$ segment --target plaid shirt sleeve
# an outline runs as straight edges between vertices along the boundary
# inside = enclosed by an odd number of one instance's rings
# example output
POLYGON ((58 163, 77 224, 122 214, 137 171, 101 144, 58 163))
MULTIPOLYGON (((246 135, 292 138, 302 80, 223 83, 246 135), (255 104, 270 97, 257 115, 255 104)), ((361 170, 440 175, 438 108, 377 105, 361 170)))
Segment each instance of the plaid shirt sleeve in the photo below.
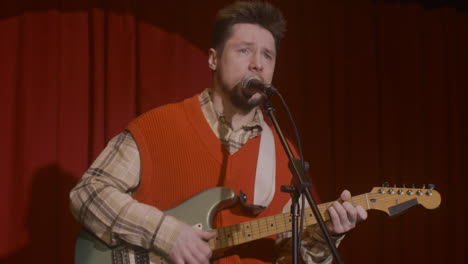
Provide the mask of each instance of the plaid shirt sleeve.
POLYGON ((136 201, 132 197, 138 186, 140 179, 140 159, 137 146, 130 132, 124 131, 109 142, 107 146, 93 163, 70 193, 70 206, 72 214, 81 224, 110 246, 118 245, 123 241, 148 249, 156 249, 168 254, 179 234, 182 223, 171 216, 165 216, 163 212, 154 207, 136 201))
MULTIPOLYGON (((305 228, 302 234, 301 249, 301 254, 303 262, 309 264, 328 264, 332 262, 333 258, 330 250, 323 234, 318 224, 316 224, 305 228)), ((278 234, 275 249, 276 247, 276 264, 288 264, 292 263, 291 253, 292 249, 292 232, 278 234)), ((345 236, 332 237, 337 247, 345 236)), ((291 199, 284 208, 282 212, 289 212, 289 210, 291 199)))

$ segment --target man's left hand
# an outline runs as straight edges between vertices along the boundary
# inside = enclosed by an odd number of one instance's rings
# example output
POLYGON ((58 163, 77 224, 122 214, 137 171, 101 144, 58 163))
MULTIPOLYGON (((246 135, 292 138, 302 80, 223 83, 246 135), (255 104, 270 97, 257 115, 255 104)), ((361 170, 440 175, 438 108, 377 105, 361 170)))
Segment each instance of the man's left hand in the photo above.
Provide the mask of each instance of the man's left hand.
POLYGON ((340 197, 343 202, 342 204, 337 201, 333 202, 333 204, 328 209, 331 219, 331 223, 329 223, 328 228, 332 234, 343 234, 349 231, 354 228, 356 224, 366 219, 368 215, 366 210, 360 205, 356 206, 352 205, 349 201, 351 197, 351 193, 347 190, 345 190, 341 193, 340 197))

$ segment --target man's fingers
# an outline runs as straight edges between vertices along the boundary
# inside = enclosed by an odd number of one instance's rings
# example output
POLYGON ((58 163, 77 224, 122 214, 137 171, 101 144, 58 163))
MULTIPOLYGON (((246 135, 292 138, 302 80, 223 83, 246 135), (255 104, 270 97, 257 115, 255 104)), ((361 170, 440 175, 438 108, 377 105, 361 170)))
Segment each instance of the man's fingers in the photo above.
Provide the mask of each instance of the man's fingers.
POLYGON ((341 204, 339 201, 335 201, 328 209, 331 220, 331 225, 329 225, 330 232, 339 233, 343 233, 347 232, 355 227, 357 223, 363 220, 367 219, 367 212, 361 205, 355 206, 348 201, 351 199, 351 194, 348 190, 344 190, 340 196, 341 204))
POLYGON ((357 220, 357 210, 352 204, 348 202, 345 202, 342 204, 345 209, 346 209, 347 213, 348 222, 350 223, 353 228, 357 220))
POLYGON ((184 263, 195 264, 202 264, 209 263, 209 258, 211 255, 211 250, 206 242, 199 238, 195 237, 194 236, 195 240, 190 241, 186 241, 187 245, 186 249, 182 254, 183 260, 184 258, 184 263))
POLYGON ((201 238, 202 239, 207 241, 215 237, 216 236, 216 232, 212 231, 205 231, 197 230, 200 232, 198 232, 201 238))
POLYGON ((194 249, 189 252, 190 256, 188 259, 187 257, 185 263, 198 263, 202 264, 209 263, 209 258, 208 258, 199 250, 194 249))
POLYGON ((335 201, 333 204, 333 207, 336 211, 339 217, 339 222, 340 220, 341 225, 346 224, 348 219, 348 214, 347 212, 341 204, 335 201))
POLYGON ((181 255, 176 255, 172 257, 174 263, 177 264, 184 264, 184 261, 181 255))
POLYGON ((180 233, 172 249, 171 248, 170 256, 173 262, 177 264, 208 264, 212 253, 211 249, 206 241, 216 236, 216 232, 207 232, 199 230, 191 226, 185 225, 183 229, 180 233))
POLYGON ((358 221, 365 220, 366 220, 368 215, 367 212, 362 206, 359 205, 355 208, 357 209, 357 213, 359 218, 358 221))
POLYGON ((351 193, 347 190, 345 190, 341 193, 340 198, 343 201, 348 201, 351 197, 351 193))
POLYGON ((209 245, 205 242, 215 237, 216 236, 216 232, 212 231, 205 231, 197 230, 197 233, 200 239, 200 243, 196 243, 197 247, 197 255, 198 253, 197 259, 203 262, 204 263, 208 263, 210 258, 212 254, 212 251, 209 246, 209 245))
POLYGON ((332 226, 331 231, 332 231, 336 233, 341 233, 341 229, 342 230, 340 218, 335 208, 335 207, 332 206, 328 208, 328 209, 332 223, 331 228, 332 226))
POLYGON ((204 256, 209 259, 211 257, 212 253, 212 251, 207 242, 203 241, 200 242, 202 243, 197 243, 197 250, 203 254, 203 256, 204 256))
POLYGON ((212 255, 212 251, 209 247, 204 241, 203 244, 198 245, 198 249, 197 251, 200 255, 202 258, 203 262, 208 262, 212 255))

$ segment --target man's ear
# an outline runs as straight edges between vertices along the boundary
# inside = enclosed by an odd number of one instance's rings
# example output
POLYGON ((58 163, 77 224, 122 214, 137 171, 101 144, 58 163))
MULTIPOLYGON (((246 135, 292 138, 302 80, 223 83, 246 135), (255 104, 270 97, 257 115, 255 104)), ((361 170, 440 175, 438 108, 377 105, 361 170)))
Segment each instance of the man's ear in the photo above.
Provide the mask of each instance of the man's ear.
POLYGON ((208 52, 208 61, 209 67, 212 71, 216 71, 217 67, 217 53, 215 49, 211 48, 210 48, 208 52))

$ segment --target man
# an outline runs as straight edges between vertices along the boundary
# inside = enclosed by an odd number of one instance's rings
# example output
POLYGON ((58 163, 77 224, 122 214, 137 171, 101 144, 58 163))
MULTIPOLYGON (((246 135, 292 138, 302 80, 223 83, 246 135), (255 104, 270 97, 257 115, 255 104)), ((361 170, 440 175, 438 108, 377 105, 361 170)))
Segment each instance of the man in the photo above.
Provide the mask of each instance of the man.
MULTIPOLYGON (((194 97, 149 111, 130 123, 127 130, 115 137, 88 170, 70 195, 72 213, 85 227, 109 245, 134 245, 149 251, 149 262, 157 262, 156 255, 161 255, 176 263, 209 263, 212 253, 207 241, 215 237, 217 233, 201 231, 161 212, 179 204, 200 192, 216 186, 224 186, 246 194, 246 201, 218 213, 214 219, 214 228, 228 226, 281 213, 289 200, 289 195, 279 192, 279 186, 289 184, 291 177, 287 167, 287 159, 281 148, 277 137, 265 123, 258 106, 263 100, 263 94, 246 91, 241 82, 247 78, 254 78, 268 84, 272 81, 280 40, 285 30, 285 22, 280 12, 269 4, 261 2, 238 2, 219 11, 213 32, 213 42, 209 54, 208 64, 213 73, 213 87, 194 97), (264 208, 254 213, 252 209, 264 208)), ((232 248, 216 261, 223 263, 268 263, 287 260, 280 255, 291 251, 280 247, 288 244, 287 237, 277 243, 276 252, 274 237, 268 237, 232 248)), ((366 211, 347 202, 341 204, 337 202, 328 209, 332 220, 328 227, 337 241, 358 222, 367 217, 366 211)), ((304 234, 303 251, 304 258, 308 263, 329 262, 331 257, 317 228, 311 228, 304 234)), ((131 263, 141 261, 133 247, 125 247, 122 254, 114 254, 114 260, 118 263, 131 263)), ((345 201, 350 199, 350 192, 344 191, 340 198, 345 201)))

